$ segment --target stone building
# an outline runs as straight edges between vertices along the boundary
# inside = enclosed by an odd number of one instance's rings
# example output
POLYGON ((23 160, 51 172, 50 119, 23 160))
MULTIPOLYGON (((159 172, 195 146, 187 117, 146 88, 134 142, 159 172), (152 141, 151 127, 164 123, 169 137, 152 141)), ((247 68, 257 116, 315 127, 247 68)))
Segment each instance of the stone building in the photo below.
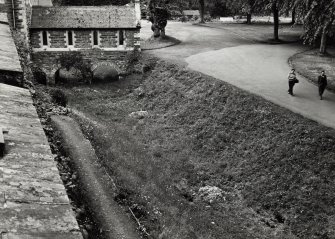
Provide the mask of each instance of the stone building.
POLYGON ((50 0, 18 0, 14 0, 20 10, 12 19, 17 19, 16 23, 16 27, 28 36, 32 50, 31 59, 33 63, 46 73, 47 77, 48 83, 53 83, 55 79, 55 72, 60 69, 59 59, 61 56, 73 54, 73 52, 80 52, 84 61, 92 65, 92 70, 100 64, 104 64, 111 65, 121 72, 125 70, 127 55, 140 50, 140 21, 141 17, 140 4, 139 0, 134 0, 134 2, 124 6, 62 6, 60 7, 50 6, 50 0))
POLYGON ((184 10, 182 13, 183 15, 190 19, 196 17, 200 18, 198 17, 200 17, 200 13, 199 10, 184 10))

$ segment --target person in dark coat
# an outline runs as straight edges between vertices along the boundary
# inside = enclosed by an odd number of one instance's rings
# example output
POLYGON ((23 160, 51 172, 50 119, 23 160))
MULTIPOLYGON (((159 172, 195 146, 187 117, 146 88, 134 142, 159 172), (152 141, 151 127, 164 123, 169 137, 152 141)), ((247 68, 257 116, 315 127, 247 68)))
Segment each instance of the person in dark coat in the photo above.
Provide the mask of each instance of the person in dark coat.
POLYGON ((327 77, 324 70, 321 73, 321 75, 319 75, 318 80, 318 84, 319 92, 320 100, 324 99, 323 98, 323 94, 327 86, 327 77))
POLYGON ((295 84, 299 82, 296 77, 295 70, 296 69, 292 69, 290 73, 288 75, 288 80, 289 88, 288 93, 293 96, 293 88, 295 84))

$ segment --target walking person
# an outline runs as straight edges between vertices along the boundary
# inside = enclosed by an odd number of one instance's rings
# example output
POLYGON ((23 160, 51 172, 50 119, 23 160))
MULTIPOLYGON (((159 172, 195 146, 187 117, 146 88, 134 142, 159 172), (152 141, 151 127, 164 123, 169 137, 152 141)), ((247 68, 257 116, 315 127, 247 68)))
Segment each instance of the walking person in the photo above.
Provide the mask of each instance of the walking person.
POLYGON ((288 93, 293 96, 294 95, 293 92, 293 88, 295 84, 299 82, 296 77, 295 70, 296 69, 291 69, 291 71, 288 75, 288 80, 289 88, 288 93))
POLYGON ((321 73, 321 75, 319 75, 318 80, 318 84, 319 92, 320 100, 323 100, 323 94, 327 86, 327 77, 324 70, 322 70, 321 73))

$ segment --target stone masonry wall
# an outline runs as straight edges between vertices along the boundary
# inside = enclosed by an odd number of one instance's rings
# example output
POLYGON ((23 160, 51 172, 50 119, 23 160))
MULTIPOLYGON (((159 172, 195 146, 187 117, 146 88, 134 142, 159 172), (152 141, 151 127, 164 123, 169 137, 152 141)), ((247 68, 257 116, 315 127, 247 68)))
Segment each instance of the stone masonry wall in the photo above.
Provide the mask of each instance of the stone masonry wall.
POLYGON ((53 30, 52 31, 48 31, 49 37, 49 39, 50 43, 49 43, 51 48, 65 48, 67 47, 67 43, 65 31, 53 30))
POLYGON ((92 48, 92 31, 90 30, 75 30, 74 33, 74 47, 77 48, 92 48))
POLYGON ((5 5, 7 9, 8 18, 10 26, 24 34, 27 38, 28 34, 28 21, 30 17, 31 10, 29 5, 26 5, 25 0, 14 0, 14 8, 13 10, 12 0, 5 0, 5 5), (14 13, 15 18, 14 16, 13 18, 13 11, 14 13))
POLYGON ((100 35, 100 46, 104 48, 113 48, 117 47, 117 31, 115 30, 101 30, 99 31, 100 35))
POLYGON ((42 47, 39 45, 41 44, 40 33, 39 31, 31 31, 30 34, 30 42, 32 47, 34 48, 38 48, 42 47))
MULTIPOLYGON (((111 63, 117 66, 121 72, 119 73, 125 73, 127 66, 127 55, 133 53, 128 51, 103 51, 99 49, 87 49, 89 50, 80 51, 82 55, 84 60, 92 66, 97 65, 102 62, 111 63)), ((40 52, 36 52, 32 53, 32 60, 34 64, 41 68, 47 75, 48 81, 49 84, 53 84, 55 79, 54 78, 55 73, 60 67, 58 60, 63 54, 71 54, 71 52, 65 51, 42 51, 40 52)))

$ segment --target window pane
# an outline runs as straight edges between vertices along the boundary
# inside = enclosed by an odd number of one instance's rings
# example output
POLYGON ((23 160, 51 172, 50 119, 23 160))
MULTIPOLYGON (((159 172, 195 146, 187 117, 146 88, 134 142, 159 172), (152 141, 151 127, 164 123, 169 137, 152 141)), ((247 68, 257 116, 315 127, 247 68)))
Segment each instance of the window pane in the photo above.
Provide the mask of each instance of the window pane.
POLYGON ((98 32, 97 31, 93 31, 93 45, 98 45, 98 32))
POLYGON ((119 45, 124 45, 124 32, 125 31, 121 30, 119 32, 119 45))
POLYGON ((48 32, 44 31, 42 33, 42 41, 43 45, 47 46, 48 44, 47 33, 48 32))
POLYGON ((72 31, 68 31, 68 45, 73 45, 73 35, 72 31))

